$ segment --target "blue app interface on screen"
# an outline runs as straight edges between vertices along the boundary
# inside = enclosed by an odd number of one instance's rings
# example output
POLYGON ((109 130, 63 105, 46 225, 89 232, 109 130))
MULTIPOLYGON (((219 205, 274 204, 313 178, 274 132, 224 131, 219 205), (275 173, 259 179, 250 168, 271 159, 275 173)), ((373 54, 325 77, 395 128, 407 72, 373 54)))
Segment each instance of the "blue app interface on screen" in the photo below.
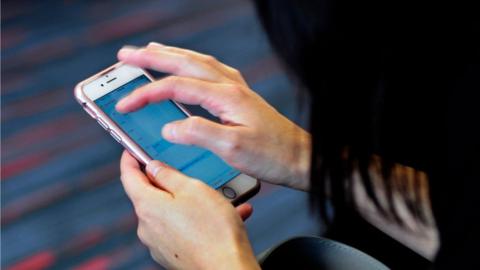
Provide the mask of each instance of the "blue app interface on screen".
POLYGON ((158 103, 148 105, 137 111, 125 114, 118 113, 115 109, 115 105, 120 99, 139 87, 151 81, 144 75, 143 75, 95 100, 96 104, 127 134, 153 159, 159 160, 175 168, 189 176, 203 181, 214 188, 218 188, 239 174, 239 172, 225 163, 223 160, 211 152, 202 148, 192 146, 173 144, 163 139, 161 135, 162 127, 167 123, 177 120, 183 119, 187 117, 172 101, 168 100, 158 103))

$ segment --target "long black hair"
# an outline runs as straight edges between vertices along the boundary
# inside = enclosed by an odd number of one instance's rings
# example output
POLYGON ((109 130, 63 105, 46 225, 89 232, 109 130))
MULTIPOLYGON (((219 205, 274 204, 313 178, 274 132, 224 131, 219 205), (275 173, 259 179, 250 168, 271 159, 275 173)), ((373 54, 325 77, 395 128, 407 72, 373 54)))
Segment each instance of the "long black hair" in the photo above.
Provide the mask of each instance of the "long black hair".
MULTIPOLYGON (((359 171, 361 184, 369 197, 380 212, 401 222, 393 202, 393 183, 391 175, 393 163, 405 160, 408 166, 408 159, 398 159, 399 149, 413 147, 407 142, 410 134, 406 134, 406 140, 399 141, 391 140, 393 133, 395 138, 401 138, 402 133, 397 127, 401 125, 402 118, 409 118, 408 112, 398 114, 398 108, 384 105, 387 100, 395 100, 397 105, 405 96, 415 93, 398 88, 406 85, 390 85, 396 74, 403 74, 394 63, 402 63, 402 68, 411 67, 412 63, 408 64, 401 58, 407 52, 396 52, 400 42, 408 47, 413 44, 404 44, 399 36, 388 35, 393 32, 397 35, 405 31, 396 31, 406 27, 407 31, 415 29, 415 33, 423 30, 409 21, 415 21, 415 14, 407 20, 394 16, 388 11, 393 8, 374 1, 344 1, 326 0, 318 1, 296 0, 256 0, 255 5, 261 22, 275 51, 283 61, 286 67, 307 91, 310 102, 310 131, 312 136, 311 203, 319 209, 324 221, 328 223, 346 211, 355 208, 353 189, 353 171, 359 171), (375 157, 380 157, 382 182, 385 192, 386 204, 380 202, 379 197, 375 190, 372 178, 369 172, 375 157), (330 207, 334 208, 332 214, 326 214, 330 207)), ((418 193, 419 187, 413 189, 414 196, 404 196, 406 204, 414 215, 423 221, 424 217, 418 193)), ((410 123, 409 132, 417 136, 415 130, 422 125, 422 120, 410 123)), ((424 107, 423 100, 414 102, 405 99, 405 106, 424 107)), ((423 48, 417 44, 414 49, 406 51, 420 53, 423 48)), ((414 34, 409 33, 411 41, 414 34)))

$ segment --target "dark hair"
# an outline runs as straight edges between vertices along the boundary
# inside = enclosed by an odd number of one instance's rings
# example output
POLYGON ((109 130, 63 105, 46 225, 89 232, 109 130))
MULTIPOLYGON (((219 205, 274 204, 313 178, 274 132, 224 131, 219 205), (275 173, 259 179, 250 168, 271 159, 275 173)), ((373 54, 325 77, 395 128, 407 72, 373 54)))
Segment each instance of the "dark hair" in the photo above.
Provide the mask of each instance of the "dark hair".
MULTIPOLYGON (((388 37, 382 34, 387 27, 393 27, 396 19, 377 13, 371 2, 352 1, 347 4, 343 1, 326 0, 322 1, 256 0, 255 5, 262 24, 274 49, 283 61, 286 67, 308 92, 310 101, 310 131, 312 135, 311 204, 319 208, 324 221, 328 223, 341 214, 354 207, 352 174, 354 170, 360 173, 361 183, 369 197, 380 212, 401 222, 394 207, 391 172, 395 160, 390 158, 389 149, 385 141, 388 131, 385 116, 387 110, 384 105, 387 86, 384 79, 385 60, 390 54, 388 37), (386 205, 379 202, 369 170, 375 156, 381 157, 382 184, 385 188, 387 201, 386 205), (326 213, 330 205, 333 209, 333 216, 326 213)), ((410 201, 407 198, 406 202, 414 216, 423 218, 423 213, 418 200, 410 201)))

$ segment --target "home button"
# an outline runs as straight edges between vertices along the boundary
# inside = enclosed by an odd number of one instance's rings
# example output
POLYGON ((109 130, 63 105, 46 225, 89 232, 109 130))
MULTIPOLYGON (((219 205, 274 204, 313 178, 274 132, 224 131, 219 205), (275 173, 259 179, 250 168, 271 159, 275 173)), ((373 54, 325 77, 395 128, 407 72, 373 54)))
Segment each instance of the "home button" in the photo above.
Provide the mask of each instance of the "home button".
POLYGON ((224 196, 229 199, 234 199, 237 195, 234 189, 233 189, 229 187, 223 187, 222 190, 224 196))

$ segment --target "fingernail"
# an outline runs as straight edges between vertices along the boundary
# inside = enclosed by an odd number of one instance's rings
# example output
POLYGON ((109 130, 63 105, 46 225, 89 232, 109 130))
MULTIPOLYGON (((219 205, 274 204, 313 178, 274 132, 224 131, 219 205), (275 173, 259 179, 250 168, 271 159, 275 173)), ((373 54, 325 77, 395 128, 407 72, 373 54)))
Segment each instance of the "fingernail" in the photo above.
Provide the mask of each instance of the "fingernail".
POLYGON ((174 140, 175 136, 175 125, 170 123, 164 126, 162 130, 162 135, 163 135, 165 139, 170 140, 174 140))
POLYGON ((163 166, 163 165, 160 161, 154 160, 152 160, 147 164, 146 169, 147 173, 152 177, 156 177, 157 174, 163 166))
POLYGON ((137 50, 137 47, 131 46, 124 46, 123 48, 119 50, 118 55, 118 56, 122 58, 127 57, 131 54, 137 50))
POLYGON ((160 47, 164 47, 165 45, 162 44, 157 42, 149 42, 148 46, 149 45, 151 45, 160 47))
POLYGON ((139 47, 132 45, 125 45, 121 48, 124 49, 122 48, 129 49, 137 50, 139 47))

